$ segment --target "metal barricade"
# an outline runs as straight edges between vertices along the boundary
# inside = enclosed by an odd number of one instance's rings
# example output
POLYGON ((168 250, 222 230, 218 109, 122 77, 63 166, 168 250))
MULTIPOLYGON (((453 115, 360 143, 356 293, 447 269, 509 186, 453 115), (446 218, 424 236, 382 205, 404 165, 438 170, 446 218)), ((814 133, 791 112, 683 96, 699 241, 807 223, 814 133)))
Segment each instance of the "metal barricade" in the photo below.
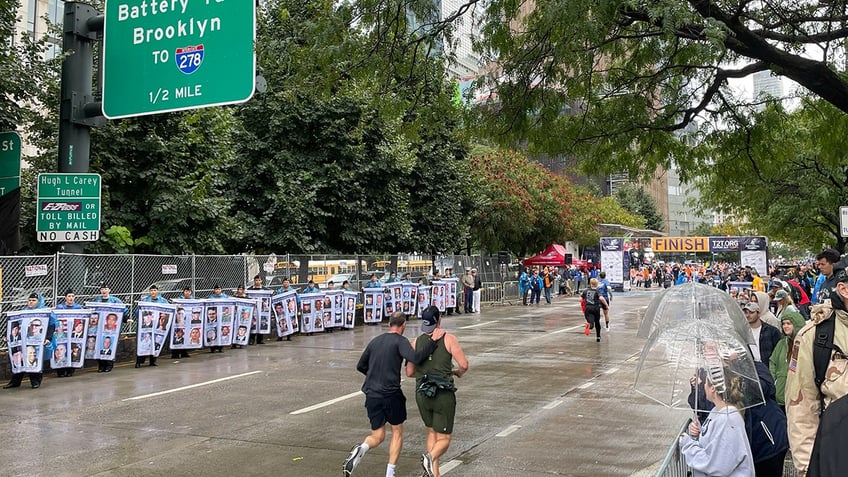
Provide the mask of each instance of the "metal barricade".
POLYGON ((499 282, 482 282, 481 290, 481 294, 480 303, 489 303, 500 302, 502 298, 503 294, 502 284, 499 282))
POLYGON ((506 281, 502 283, 503 295, 504 300, 520 300, 521 298, 519 291, 518 281, 506 281))
POLYGON ((678 448, 678 437, 687 429, 689 422, 687 419, 676 434, 674 439, 666 454, 664 459, 655 473, 655 477, 686 477, 691 475, 689 468, 678 448))

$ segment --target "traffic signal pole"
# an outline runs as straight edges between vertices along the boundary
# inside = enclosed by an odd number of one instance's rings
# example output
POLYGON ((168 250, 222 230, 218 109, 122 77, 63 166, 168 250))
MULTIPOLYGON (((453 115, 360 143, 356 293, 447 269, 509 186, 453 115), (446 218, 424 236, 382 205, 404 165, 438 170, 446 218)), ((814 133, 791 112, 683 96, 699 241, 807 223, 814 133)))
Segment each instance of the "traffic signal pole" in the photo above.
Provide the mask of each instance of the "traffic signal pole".
MULTIPOLYGON (((104 16, 90 5, 74 2, 66 2, 64 6, 63 35, 63 51, 67 55, 62 64, 58 162, 58 173, 85 173, 89 172, 90 154, 90 128, 102 126, 105 122, 101 110, 101 103, 93 95, 94 71, 94 46, 98 40, 98 32, 103 32, 104 16)), ((83 253, 83 242, 63 243, 62 250, 69 253, 83 253)))

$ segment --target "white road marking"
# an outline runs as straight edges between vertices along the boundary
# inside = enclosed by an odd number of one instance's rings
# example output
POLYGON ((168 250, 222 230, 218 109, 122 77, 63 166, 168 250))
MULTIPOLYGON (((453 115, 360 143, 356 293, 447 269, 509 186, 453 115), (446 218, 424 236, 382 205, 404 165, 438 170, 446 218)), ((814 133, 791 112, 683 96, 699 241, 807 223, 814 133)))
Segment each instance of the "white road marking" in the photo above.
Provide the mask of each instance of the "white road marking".
POLYGON ((511 425, 501 432, 497 434, 496 433, 496 437, 505 437, 518 430, 522 427, 518 425, 511 425))
POLYGON ((295 415, 302 414, 316 410, 357 396, 363 395, 362 391, 358 391, 353 393, 352 393, 320 403, 304 408, 291 412, 290 411, 290 415, 295 415))
POLYGON ((620 370, 619 369, 618 367, 613 367, 606 371, 605 374, 612 374, 620 370))
POLYGON ((448 462, 443 465, 439 465, 439 469, 441 474, 445 474, 451 470, 455 468, 460 466, 463 462, 455 459, 448 462))
POLYGON ((492 321, 479 323, 477 324, 460 327, 457 329, 470 329, 478 327, 486 326, 490 324, 497 323, 498 321, 499 320, 494 320, 492 321))
POLYGON ((159 396, 181 391, 204 386, 217 383, 222 382, 263 372, 264 371, 255 371, 241 374, 217 379, 209 381, 181 387, 144 395, 123 399, 122 402, 137 400, 159 396))
POLYGON ((577 389, 586 389, 594 384, 593 382, 587 382, 577 387, 577 389))
POLYGON ((564 402, 563 400, 555 400, 542 407, 544 408, 542 409, 552 409, 558 406, 564 402))
POLYGON ((628 358, 624 361, 627 362, 631 362, 635 361, 639 359, 639 356, 637 355, 635 355, 628 358))

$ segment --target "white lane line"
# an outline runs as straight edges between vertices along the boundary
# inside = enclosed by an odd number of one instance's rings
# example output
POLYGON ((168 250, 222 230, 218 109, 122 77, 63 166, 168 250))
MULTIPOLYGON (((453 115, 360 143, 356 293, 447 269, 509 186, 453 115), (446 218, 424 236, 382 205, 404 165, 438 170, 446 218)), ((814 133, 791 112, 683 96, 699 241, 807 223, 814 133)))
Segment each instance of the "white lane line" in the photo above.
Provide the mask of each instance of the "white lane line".
POLYGON ((144 399, 168 394, 181 391, 213 384, 230 380, 255 374, 261 373, 264 371, 255 371, 241 374, 217 379, 209 381, 181 387, 144 395, 127 398, 122 400, 122 402, 144 399))
POLYGON ((618 367, 613 367, 606 371, 605 374, 612 374, 620 370, 619 369, 618 367))
POLYGON ((549 410, 554 408, 558 406, 564 402, 563 400, 555 400, 542 407, 545 409, 549 410))
POLYGON ((518 425, 511 425, 504 430, 497 434, 496 433, 496 437, 505 437, 518 430, 522 427, 518 425))
POLYGON ((455 459, 448 462, 443 465, 439 465, 440 474, 445 474, 451 470, 455 468, 460 466, 463 462, 455 459))
POLYGON ((363 395, 362 391, 358 391, 353 393, 352 393, 320 403, 304 408, 291 412, 290 411, 290 415, 296 415, 305 413, 313 411, 357 396, 363 395))
POLYGON ((593 382, 587 382, 577 387, 577 389, 586 389, 594 384, 593 382))
POLYGON ((498 322, 498 320, 494 320, 492 321, 479 323, 477 324, 460 327, 457 329, 471 329, 475 328, 489 325, 498 322))

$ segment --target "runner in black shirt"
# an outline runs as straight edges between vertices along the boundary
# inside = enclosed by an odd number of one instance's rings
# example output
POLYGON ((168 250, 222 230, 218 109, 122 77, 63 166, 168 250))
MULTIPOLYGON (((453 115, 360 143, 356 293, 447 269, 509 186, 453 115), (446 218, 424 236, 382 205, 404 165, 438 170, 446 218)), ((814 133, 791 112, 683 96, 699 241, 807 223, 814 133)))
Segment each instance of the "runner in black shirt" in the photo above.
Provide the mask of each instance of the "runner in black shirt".
POLYGON ((386 437, 385 425, 388 421, 392 428, 392 435, 389 451, 389 460, 386 476, 393 476, 402 446, 402 426, 407 417, 406 408, 406 399, 400 387, 400 374, 404 359, 417 364, 422 363, 436 348, 437 342, 445 334, 443 329, 436 329, 427 345, 415 351, 408 340, 403 337, 407 319, 402 312, 395 312, 390 316, 389 331, 375 338, 368 344, 357 365, 357 370, 366 375, 362 390, 366 396, 365 405, 370 422, 372 431, 362 444, 355 445, 343 465, 344 476, 349 477, 364 455, 369 449, 379 446, 386 437))

